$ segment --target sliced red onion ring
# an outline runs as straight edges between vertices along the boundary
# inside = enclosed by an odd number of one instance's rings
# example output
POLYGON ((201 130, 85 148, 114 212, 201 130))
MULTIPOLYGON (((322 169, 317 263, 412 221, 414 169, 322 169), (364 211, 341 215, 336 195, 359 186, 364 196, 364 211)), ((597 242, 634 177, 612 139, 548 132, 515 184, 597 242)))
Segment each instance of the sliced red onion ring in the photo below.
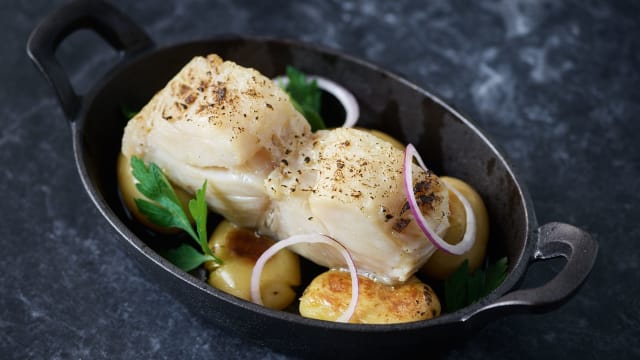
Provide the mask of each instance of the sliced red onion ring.
MULTIPOLYGON (((346 115, 345 121, 342 127, 352 127, 356 124, 359 117, 359 106, 353 94, 340 85, 333 81, 319 76, 309 75, 306 79, 316 80, 318 87, 328 92, 337 98, 345 109, 346 115)), ((285 76, 279 76, 273 79, 279 86, 284 87, 288 84, 289 79, 285 76)))
POLYGON ((457 196, 463 205, 466 215, 466 228, 462 241, 454 245, 448 243, 437 234, 430 226, 424 217, 417 203, 413 190, 412 159, 415 157, 422 168, 426 171, 428 170, 418 152, 412 144, 407 144, 404 159, 404 187, 411 212, 413 216, 420 228, 431 242, 439 249, 445 252, 456 255, 461 255, 468 251, 473 247, 476 237, 476 222, 475 215, 468 200, 457 190, 445 183, 445 186, 457 196))
POLYGON ((347 309, 336 321, 339 322, 348 322, 354 314, 359 296, 359 284, 357 276, 357 270, 350 254, 346 248, 338 241, 328 236, 320 234, 302 234, 292 236, 286 239, 278 241, 264 252, 257 260, 252 272, 250 288, 251 298, 255 304, 263 305, 260 290, 260 278, 264 267, 267 261, 279 251, 286 247, 301 243, 323 243, 331 246, 340 251, 346 261, 351 278, 352 286, 352 293, 351 300, 347 309))

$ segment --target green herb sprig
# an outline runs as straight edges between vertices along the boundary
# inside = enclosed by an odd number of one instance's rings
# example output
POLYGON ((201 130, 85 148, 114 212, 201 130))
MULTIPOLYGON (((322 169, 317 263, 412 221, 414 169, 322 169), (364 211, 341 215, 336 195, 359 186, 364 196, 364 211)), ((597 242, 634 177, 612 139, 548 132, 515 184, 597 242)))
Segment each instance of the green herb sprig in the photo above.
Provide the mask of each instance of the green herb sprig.
POLYGON ((326 129, 326 125, 320 115, 321 99, 321 90, 318 88, 316 80, 308 81, 303 73, 291 66, 287 66, 286 70, 286 74, 289 80, 284 89, 289 95, 293 105, 308 121, 313 131, 322 129, 326 129))
POLYGON ((468 267, 468 260, 465 259, 458 269, 445 281, 444 288, 444 293, 445 307, 448 312, 452 312, 474 303, 481 298, 487 295, 501 284, 507 276, 508 262, 507 257, 503 257, 484 269, 477 269, 473 274, 469 274, 468 267))
POLYGON ((129 120, 130 119, 137 115, 139 111, 133 110, 129 107, 125 105, 121 105, 120 108, 121 113, 129 120))
POLYGON ((195 222, 196 230, 194 230, 187 215, 183 209, 179 200, 173 188, 159 167, 154 163, 147 165, 139 158, 131 156, 132 175, 138 180, 136 186, 139 191, 151 201, 143 199, 134 199, 137 207, 151 222, 162 227, 182 229, 190 235, 201 248, 202 254, 189 245, 183 244, 177 248, 168 251, 164 254, 166 258, 177 266, 186 271, 192 270, 204 262, 211 260, 221 264, 221 260, 214 255, 208 245, 206 228, 208 211, 206 201, 206 192, 207 182, 197 191, 195 199, 191 199, 188 204, 189 211, 195 222))

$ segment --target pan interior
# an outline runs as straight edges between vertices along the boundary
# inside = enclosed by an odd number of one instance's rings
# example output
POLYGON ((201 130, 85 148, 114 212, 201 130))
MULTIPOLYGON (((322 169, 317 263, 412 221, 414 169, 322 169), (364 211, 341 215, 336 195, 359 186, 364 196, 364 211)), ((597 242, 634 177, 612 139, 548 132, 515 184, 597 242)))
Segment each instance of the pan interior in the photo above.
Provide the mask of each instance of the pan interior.
POLYGON ((522 258, 525 251, 528 233, 527 205, 521 190, 508 165, 492 144, 469 122, 422 90, 378 68, 341 55, 283 41, 231 38, 190 43, 159 50, 140 57, 113 71, 86 99, 84 110, 78 122, 78 151, 90 185, 90 190, 106 209, 149 247, 156 250, 173 246, 182 239, 153 234, 131 220, 120 200, 116 180, 116 161, 126 120, 121 108, 139 109, 179 71, 193 56, 217 53, 224 59, 232 60, 244 66, 253 67, 269 77, 283 74, 287 65, 293 65, 306 73, 324 76, 340 83, 354 93, 361 108, 361 118, 359 126, 379 129, 403 141, 413 143, 421 154, 427 164, 436 174, 458 177, 472 185, 485 200, 490 215, 490 257, 508 256, 511 269, 522 258))

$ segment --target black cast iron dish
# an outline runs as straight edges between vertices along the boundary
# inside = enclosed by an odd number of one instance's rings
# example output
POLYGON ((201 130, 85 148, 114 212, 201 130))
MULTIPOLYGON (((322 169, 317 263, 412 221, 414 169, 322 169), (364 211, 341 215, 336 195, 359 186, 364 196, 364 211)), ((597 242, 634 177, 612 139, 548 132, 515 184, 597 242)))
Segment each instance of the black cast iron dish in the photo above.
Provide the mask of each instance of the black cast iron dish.
POLYGON ((238 335, 283 351, 306 355, 321 355, 327 352, 370 356, 432 348, 444 343, 460 341, 495 317, 518 311, 546 311, 566 301, 585 280, 594 263, 598 244, 585 232, 568 224, 552 223, 538 227, 530 199, 505 159, 490 140, 469 121, 434 96, 403 79, 368 63, 331 51, 291 41, 239 36, 222 37, 158 49, 143 31, 121 12, 103 1, 75 1, 51 14, 33 31, 28 44, 28 53, 54 88, 70 124, 76 163, 85 188, 100 211, 121 237, 125 250, 137 260, 151 280, 162 285, 196 314, 238 335), (121 113, 123 103, 135 108, 144 105, 192 56, 214 53, 243 65, 256 68, 267 76, 281 75, 288 64, 294 65, 304 72, 324 76, 342 84, 354 93, 361 107, 361 126, 377 128, 416 145, 426 162, 436 173, 459 177, 473 185, 485 199, 491 219, 490 254, 509 257, 509 273, 503 284, 479 302, 458 311, 427 321, 389 325, 359 325, 326 322, 303 318, 293 313, 270 310, 223 293, 173 266, 153 251, 166 240, 153 238, 131 221, 122 206, 117 191, 115 165, 126 120, 121 113), (101 35, 123 55, 122 60, 91 90, 81 97, 75 93, 66 74, 54 56, 56 48, 68 35, 81 28, 89 28, 101 35), (560 257, 566 258, 566 265, 551 281, 535 289, 516 289, 531 261, 560 257))

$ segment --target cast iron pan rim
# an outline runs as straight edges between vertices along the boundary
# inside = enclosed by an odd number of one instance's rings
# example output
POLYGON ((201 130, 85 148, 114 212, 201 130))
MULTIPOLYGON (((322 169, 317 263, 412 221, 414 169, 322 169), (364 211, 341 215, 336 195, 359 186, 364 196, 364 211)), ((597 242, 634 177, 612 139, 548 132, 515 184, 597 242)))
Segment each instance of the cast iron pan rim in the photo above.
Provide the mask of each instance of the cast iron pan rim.
POLYGON ((362 332, 378 332, 401 331, 431 327, 465 321, 480 309, 496 300, 519 282, 528 265, 535 247, 533 232, 537 225, 531 199, 525 187, 518 179, 511 164, 492 140, 471 121, 432 93, 402 77, 373 63, 330 48, 291 39, 276 38, 267 36, 248 36, 233 34, 225 34, 203 39, 161 46, 153 46, 140 53, 124 58, 99 81, 91 89, 83 99, 81 108, 71 125, 75 161, 81 176, 83 185, 101 213, 118 233, 138 251, 149 260, 169 273, 193 287, 210 295, 244 309, 268 317, 314 327, 337 329, 344 331, 362 332), (456 312, 445 314, 433 319, 399 324, 348 324, 305 318, 295 314, 271 309, 237 298, 212 287, 193 276, 179 269, 151 249, 130 230, 117 216, 91 183, 84 161, 82 130, 85 123, 88 110, 103 86, 111 80, 131 63, 155 56, 160 52, 175 52, 182 47, 209 44, 217 41, 243 41, 272 43, 301 48, 340 58, 383 74, 392 80, 410 88, 435 102, 461 121, 481 138, 491 149, 499 161, 505 164, 509 175, 514 181, 518 190, 518 195, 524 205, 526 220, 526 232, 525 247, 511 269, 506 279, 499 287, 479 301, 456 312))

